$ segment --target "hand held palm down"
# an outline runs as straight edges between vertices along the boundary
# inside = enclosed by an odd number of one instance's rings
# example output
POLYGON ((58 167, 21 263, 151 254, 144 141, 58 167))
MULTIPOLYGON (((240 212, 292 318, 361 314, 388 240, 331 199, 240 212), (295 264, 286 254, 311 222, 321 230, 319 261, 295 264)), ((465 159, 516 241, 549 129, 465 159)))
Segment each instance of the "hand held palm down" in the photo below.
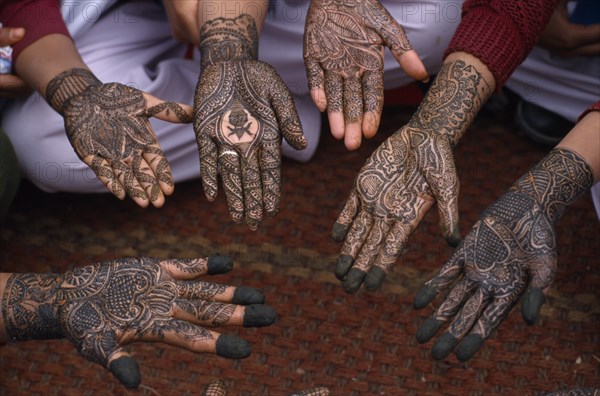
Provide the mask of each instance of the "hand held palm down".
POLYGON ((222 256, 213 256, 205 259, 164 260, 146 257, 142 258, 120 259, 78 268, 63 274, 14 274, 8 279, 2 309, 7 334, 14 340, 67 338, 86 359, 100 364, 111 371, 126 387, 133 388, 140 384, 139 368, 133 359, 122 347, 128 344, 141 341, 162 342, 188 349, 195 352, 210 352, 230 358, 242 358, 250 355, 250 346, 245 340, 231 335, 223 335, 203 328, 226 325, 265 326, 274 322, 276 315, 272 308, 263 304, 264 298, 260 291, 243 286, 235 287, 201 281, 198 276, 228 272, 233 265, 230 259, 222 256))
POLYGON ((591 187, 593 176, 590 166, 574 152, 566 149, 554 149, 549 155, 516 182, 511 189, 485 211, 448 263, 417 293, 414 303, 415 308, 422 308, 432 301, 438 291, 455 284, 434 315, 427 320, 418 331, 417 338, 420 342, 425 342, 432 338, 442 325, 454 317, 451 324, 434 345, 432 351, 434 358, 441 359, 451 353, 460 341, 456 354, 460 360, 469 360, 482 345, 484 341, 506 316, 523 295, 522 315, 527 323, 532 324, 538 320, 540 308, 544 301, 543 290, 551 285, 556 272, 556 256, 555 225, 563 213, 565 208, 591 187))
POLYGON ((441 231, 449 245, 456 246, 460 240, 458 224, 458 199, 459 181, 456 172, 452 150, 468 126, 474 114, 486 97, 485 92, 490 90, 487 81, 471 66, 460 60, 445 63, 424 100, 408 124, 385 141, 371 156, 358 174, 348 200, 333 228, 332 236, 335 240, 344 242, 336 268, 336 276, 342 281, 345 291, 355 293, 363 282, 369 291, 379 288, 391 266, 401 254, 410 236, 433 204, 437 202, 441 231))

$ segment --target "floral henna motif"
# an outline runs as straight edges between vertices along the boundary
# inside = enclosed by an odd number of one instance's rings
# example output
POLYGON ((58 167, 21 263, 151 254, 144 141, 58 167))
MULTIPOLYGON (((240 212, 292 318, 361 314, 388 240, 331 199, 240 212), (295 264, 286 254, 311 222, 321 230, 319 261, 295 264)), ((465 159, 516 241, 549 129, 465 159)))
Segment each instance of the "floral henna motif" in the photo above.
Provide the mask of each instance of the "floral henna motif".
POLYGON ((540 306, 544 301, 543 290, 551 284, 556 272, 556 254, 555 225, 567 207, 592 186, 593 174, 588 164, 574 152, 560 148, 554 150, 514 184, 508 192, 486 210, 465 239, 462 245, 440 272, 421 289, 415 299, 415 308, 421 308, 428 304, 439 290, 446 288, 463 276, 450 292, 436 312, 419 330, 417 337, 422 343, 428 341, 444 323, 455 317, 448 329, 435 344, 432 351, 435 358, 441 359, 448 355, 462 338, 456 353, 460 360, 467 360, 480 348, 483 342, 500 323, 523 295, 522 314, 527 323, 534 323, 538 320, 540 306))
POLYGON ((46 93, 49 102, 64 118, 67 135, 76 153, 119 198, 126 194, 133 198, 148 199, 154 202, 158 199, 161 189, 159 182, 173 187, 173 181, 168 163, 147 118, 164 111, 168 115, 172 112, 180 122, 191 122, 190 118, 178 104, 171 102, 165 102, 147 109, 147 102, 141 91, 118 83, 101 84, 89 70, 79 69, 71 69, 56 76, 48 85, 46 93), (154 169, 149 169, 146 159, 149 155, 152 159, 151 164, 154 169))
MULTIPOLYGON (((202 273, 216 273, 229 270, 230 266, 214 264, 214 271, 207 270, 205 260, 190 259, 184 260, 162 260, 150 258, 116 260, 75 269, 62 275, 52 274, 13 274, 8 278, 2 302, 2 315, 8 336, 13 340, 68 338, 85 358, 109 368, 127 385, 137 386, 136 380, 124 380, 112 365, 116 355, 122 354, 122 346, 136 341, 161 341, 193 349, 215 341, 214 334, 198 325, 219 326, 230 323, 237 305, 213 301, 218 297, 222 299, 227 286, 195 280, 202 273)), ((275 314, 271 308, 261 305, 249 305, 244 318, 244 326, 261 326, 272 323, 275 314)), ((217 341, 217 354, 230 357, 245 357, 239 353, 249 350, 245 341, 231 336, 220 336, 217 341), (227 349, 233 345, 234 352, 227 349)), ((254 289, 240 287, 237 299, 239 303, 248 303, 260 302, 254 289)))
POLYGON ((288 89, 272 67, 256 60, 258 35, 253 19, 245 14, 232 20, 219 18, 209 22, 202 28, 201 35, 202 71, 196 91, 194 126, 199 146, 202 178, 205 192, 209 199, 214 199, 218 189, 216 175, 220 174, 232 218, 237 222, 245 221, 253 229, 257 228, 265 212, 269 215, 275 215, 279 209, 281 177, 281 134, 294 148, 301 149, 306 145, 299 119, 288 89))

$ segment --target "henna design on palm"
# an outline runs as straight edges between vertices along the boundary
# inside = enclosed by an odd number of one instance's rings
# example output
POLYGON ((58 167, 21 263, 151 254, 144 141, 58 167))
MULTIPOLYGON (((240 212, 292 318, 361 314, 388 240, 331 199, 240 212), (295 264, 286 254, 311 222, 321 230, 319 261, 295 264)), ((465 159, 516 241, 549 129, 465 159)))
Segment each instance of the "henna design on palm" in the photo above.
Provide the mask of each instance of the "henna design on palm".
POLYGON ((192 121, 190 115, 181 105, 171 102, 164 102, 149 107, 145 94, 138 90, 118 83, 103 84, 88 71, 83 69, 71 69, 60 74, 51 80, 46 90, 48 101, 64 118, 67 136, 79 158, 87 164, 114 195, 122 199, 126 194, 142 206, 148 205, 148 200, 156 206, 161 206, 164 201, 164 195, 169 195, 173 190, 174 184, 169 165, 148 120, 152 116, 176 122, 188 123, 192 121))
POLYGON ((231 358, 243 358, 250 354, 250 345, 236 336, 221 335, 201 326, 220 326, 228 324, 251 326, 265 326, 274 322, 276 314, 270 306, 262 305, 264 298, 258 290, 241 286, 236 288, 197 280, 200 275, 226 272, 233 266, 230 260, 219 255, 208 259, 163 260, 152 258, 120 259, 78 268, 63 274, 12 274, 7 283, 1 309, 7 333, 13 340, 67 338, 85 358, 108 368, 126 387, 137 387, 140 381, 138 365, 123 349, 124 345, 141 341, 164 342, 198 352, 213 352, 231 358))
POLYGON ((435 359, 442 359, 452 352, 459 342, 456 354, 461 361, 470 359, 490 334, 502 321, 523 295, 522 315, 527 323, 532 324, 538 320, 540 308, 544 301, 543 290, 551 285, 556 273, 556 240, 555 225, 567 207, 591 187, 593 180, 592 168, 579 156, 570 150, 560 148, 554 150, 514 184, 501 198, 485 210, 460 247, 435 277, 428 281, 417 294, 414 303, 415 308, 422 308, 431 302, 437 293, 455 283, 448 295, 432 317, 427 320, 418 331, 417 338, 420 342, 426 342, 447 322, 454 318, 447 329, 433 346, 432 354, 435 359))
POLYGON ((245 221, 251 229, 256 229, 262 220, 264 214, 274 216, 279 210, 281 191, 281 135, 295 149, 302 149, 307 145, 291 95, 285 84, 271 66, 256 60, 258 35, 253 19, 246 14, 234 19, 218 18, 209 22, 202 28, 201 35, 202 70, 196 90, 194 127, 199 147, 203 187, 208 200, 215 200, 218 189, 218 175, 220 174, 230 213, 233 220, 239 223, 245 221))
POLYGON ((333 134, 340 139, 343 135, 345 129, 348 148, 356 148, 360 143, 361 128, 366 137, 374 136, 379 124, 383 103, 383 90, 384 46, 389 47, 393 55, 403 67, 413 63, 407 70, 411 75, 418 75, 421 79, 427 76, 423 65, 415 54, 408 60, 404 55, 408 52, 414 53, 402 28, 378 0, 353 0, 341 2, 333 0, 315 0, 311 2, 307 16, 304 39, 304 57, 309 86, 314 101, 321 110, 327 109, 333 134), (358 141, 349 141, 350 136, 358 141))
POLYGON ((431 206, 437 201, 442 234, 451 246, 457 246, 460 241, 460 233, 458 227, 458 196, 459 182, 456 172, 452 149, 485 99, 484 88, 487 84, 472 67, 460 61, 445 64, 425 99, 409 123, 389 138, 372 154, 356 177, 353 190, 333 229, 332 235, 335 240, 344 242, 336 268, 336 276, 343 281, 343 288, 350 293, 355 293, 363 282, 368 290, 374 290, 380 287, 389 269, 402 253, 409 238, 431 206))

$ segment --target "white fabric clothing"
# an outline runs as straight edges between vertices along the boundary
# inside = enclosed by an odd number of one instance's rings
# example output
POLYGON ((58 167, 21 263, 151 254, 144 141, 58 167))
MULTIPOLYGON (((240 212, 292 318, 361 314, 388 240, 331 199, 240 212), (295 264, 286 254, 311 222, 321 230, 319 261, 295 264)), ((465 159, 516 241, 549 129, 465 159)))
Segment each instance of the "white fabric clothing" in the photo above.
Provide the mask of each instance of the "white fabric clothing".
MULTIPOLYGON (((157 3, 148 1, 100 2, 89 0, 63 0, 63 16, 84 61, 102 82, 120 82, 150 93, 161 99, 191 104, 200 69, 198 59, 192 60, 183 58, 188 47, 173 40, 164 9, 157 3)), ((23 174, 45 192, 107 192, 105 188, 90 169, 78 159, 65 134, 62 117, 52 109, 36 94, 11 104, 2 119, 2 127, 12 142, 18 157, 23 174)), ((294 99, 308 143, 308 148, 298 152, 284 142, 282 155, 300 161, 308 161, 313 155, 318 144, 321 126, 321 115, 311 101, 308 89, 302 54, 304 26, 309 0, 273 0, 260 37, 259 58, 275 68, 289 87, 294 99)), ((444 51, 460 20, 461 1, 436 1, 408 2, 393 0, 384 0, 383 3, 391 14, 404 26, 412 46, 417 50, 429 72, 434 75, 441 65, 444 51)), ((172 124, 151 118, 151 123, 168 160, 176 183, 199 177, 199 159, 192 125, 172 124)), ((413 80, 404 74, 387 49, 385 63, 385 88, 393 88, 409 83, 413 80)))
POLYGON ((563 57, 553 54, 549 50, 539 47, 535 47, 526 59, 515 71, 505 85, 527 101, 560 115, 574 123, 584 111, 600 99, 600 56, 563 57))

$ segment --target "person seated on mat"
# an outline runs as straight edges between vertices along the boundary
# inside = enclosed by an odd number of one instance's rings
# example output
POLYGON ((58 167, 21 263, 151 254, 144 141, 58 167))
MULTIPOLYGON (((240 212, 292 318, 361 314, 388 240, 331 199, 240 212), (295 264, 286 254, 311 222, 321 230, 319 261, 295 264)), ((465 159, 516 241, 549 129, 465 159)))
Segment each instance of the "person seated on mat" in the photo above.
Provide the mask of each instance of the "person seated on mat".
POLYGON ((246 358, 251 352, 250 343, 236 336, 223 334, 205 328, 229 325, 251 327, 268 326, 276 320, 276 314, 272 307, 264 304, 264 296, 260 290, 244 286, 235 287, 204 281, 200 276, 226 273, 233 268, 233 262, 229 257, 215 255, 204 259, 162 259, 146 257, 116 259, 73 269, 62 274, 50 273, 0 273, 0 343, 67 338, 83 357, 106 368, 127 388, 137 388, 141 381, 140 370, 132 356, 124 349, 126 345, 137 342, 160 342, 197 352, 206 352, 233 359, 246 358))
POLYGON ((461 239, 458 223, 458 197, 459 183, 452 150, 458 143, 479 110, 493 92, 500 89, 511 74, 533 47, 554 9, 554 2, 542 0, 528 2, 506 1, 468 1, 464 2, 462 19, 446 51, 444 62, 424 99, 406 126, 401 128, 376 149, 356 176, 350 195, 332 230, 332 238, 343 243, 334 271, 346 292, 355 293, 363 283, 368 290, 376 290, 383 282, 387 273, 403 252, 409 237, 432 206, 437 203, 441 232, 449 245, 456 247, 461 239))
MULTIPOLYGON (((118 152, 106 162, 98 156, 92 166, 99 172, 98 178, 80 158, 86 154, 74 151, 62 117, 35 94, 15 101, 7 108, 1 124, 14 145, 23 175, 46 192, 103 192, 107 189, 99 180, 105 180, 120 198, 130 193, 138 204, 159 206, 173 189, 170 184, 202 177, 207 197, 211 200, 217 195, 216 171, 220 169, 225 194, 234 220, 244 221, 255 229, 265 215, 275 214, 279 206, 280 146, 284 156, 303 162, 314 156, 321 129, 321 117, 310 96, 303 57, 303 36, 308 10, 311 5, 310 36, 314 38, 310 58, 323 67, 327 92, 330 81, 337 81, 333 92, 340 92, 340 73, 354 71, 370 82, 367 108, 380 109, 382 61, 385 66, 386 82, 392 88, 412 82, 413 78, 402 71, 392 52, 402 58, 411 57, 407 36, 428 70, 436 70, 441 66, 443 50, 460 19, 460 1, 428 2, 369 1, 345 2, 350 8, 333 12, 333 2, 253 2, 169 1, 160 2, 136 1, 85 1, 59 6, 58 0, 18 1, 3 0, 0 4, 0 18, 6 26, 29 24, 37 28, 26 34, 23 44, 15 46, 16 72, 26 63, 21 59, 31 46, 43 46, 51 56, 60 53, 43 40, 73 40, 83 61, 98 80, 119 82, 155 96, 183 103, 195 103, 195 134, 193 125, 166 123, 154 118, 148 119, 166 161, 160 161, 161 176, 143 173, 137 181, 135 168, 142 160, 123 162, 123 155, 118 152), (330 38, 340 45, 354 34, 335 27, 349 20, 357 34, 346 50, 342 64, 321 57, 326 53, 323 40, 330 38), (188 58, 188 44, 174 41, 171 30, 181 39, 194 44, 200 51, 192 51, 193 59, 188 58), (329 17, 326 31, 316 30, 323 15, 329 17), (348 64, 349 55, 362 55, 357 67, 348 64), (280 130, 286 133, 292 145, 278 138, 280 130), (363 14, 379 24, 366 26, 363 14), (402 24, 406 32, 405 36, 391 16, 402 24), (393 47, 383 55, 383 44, 393 47), (300 125, 306 134, 305 141, 300 135, 300 125), (295 93, 291 99, 285 84, 295 93), (203 166, 198 167, 198 148, 203 166), (340 32, 338 37, 331 36, 333 31, 340 32)), ((48 81, 21 76, 44 94, 48 81)), ((33 67, 48 67, 50 58, 27 64, 33 67)), ((137 147, 148 139, 145 133, 134 138, 137 147)), ((358 105, 353 93, 346 101, 358 105)))
MULTIPOLYGON (((163 206, 166 197, 174 191, 174 179, 184 180, 197 173, 198 151, 190 144, 182 148, 175 131, 164 124, 158 125, 170 135, 159 141, 150 121, 151 117, 174 123, 191 123, 193 119, 192 107, 181 103, 165 102, 148 92, 188 99, 194 89, 188 83, 183 94, 176 91, 181 85, 176 76, 191 70, 182 53, 185 48, 170 37, 164 9, 154 2, 87 2, 62 9, 71 31, 67 30, 58 1, 44 0, 44 3, 8 1, 0 2, 0 18, 8 26, 26 26, 24 38, 14 45, 14 69, 17 75, 44 98, 48 105, 33 95, 10 104, 2 119, 3 127, 13 144, 25 175, 41 188, 51 191, 91 192, 106 188, 121 200, 128 196, 140 206, 163 206), (175 177, 161 144, 196 154, 195 167, 185 160, 188 167, 175 177), (103 14, 96 20, 90 20, 89 13, 92 8, 103 14), (159 77, 154 73, 166 65, 159 77)), ((203 108, 197 108, 198 118, 209 122, 202 127, 207 132, 196 136, 203 162, 202 173, 206 195, 213 200, 216 191, 216 168, 219 163, 232 214, 235 220, 247 222, 251 228, 256 228, 264 212, 275 215, 279 207, 281 133, 297 149, 304 148, 306 142, 288 89, 272 68, 255 60, 257 28, 253 19, 247 16, 227 21, 217 18, 203 26, 203 72, 197 91, 203 108), (223 141, 207 134, 209 129, 218 125, 223 141), (246 198, 243 203, 238 199, 242 187, 246 198), (252 80, 252 86, 235 87, 236 81, 243 85, 252 80)), ((195 140, 190 126, 190 143, 195 140)), ((176 162, 182 158, 176 155, 171 162, 176 162)))

